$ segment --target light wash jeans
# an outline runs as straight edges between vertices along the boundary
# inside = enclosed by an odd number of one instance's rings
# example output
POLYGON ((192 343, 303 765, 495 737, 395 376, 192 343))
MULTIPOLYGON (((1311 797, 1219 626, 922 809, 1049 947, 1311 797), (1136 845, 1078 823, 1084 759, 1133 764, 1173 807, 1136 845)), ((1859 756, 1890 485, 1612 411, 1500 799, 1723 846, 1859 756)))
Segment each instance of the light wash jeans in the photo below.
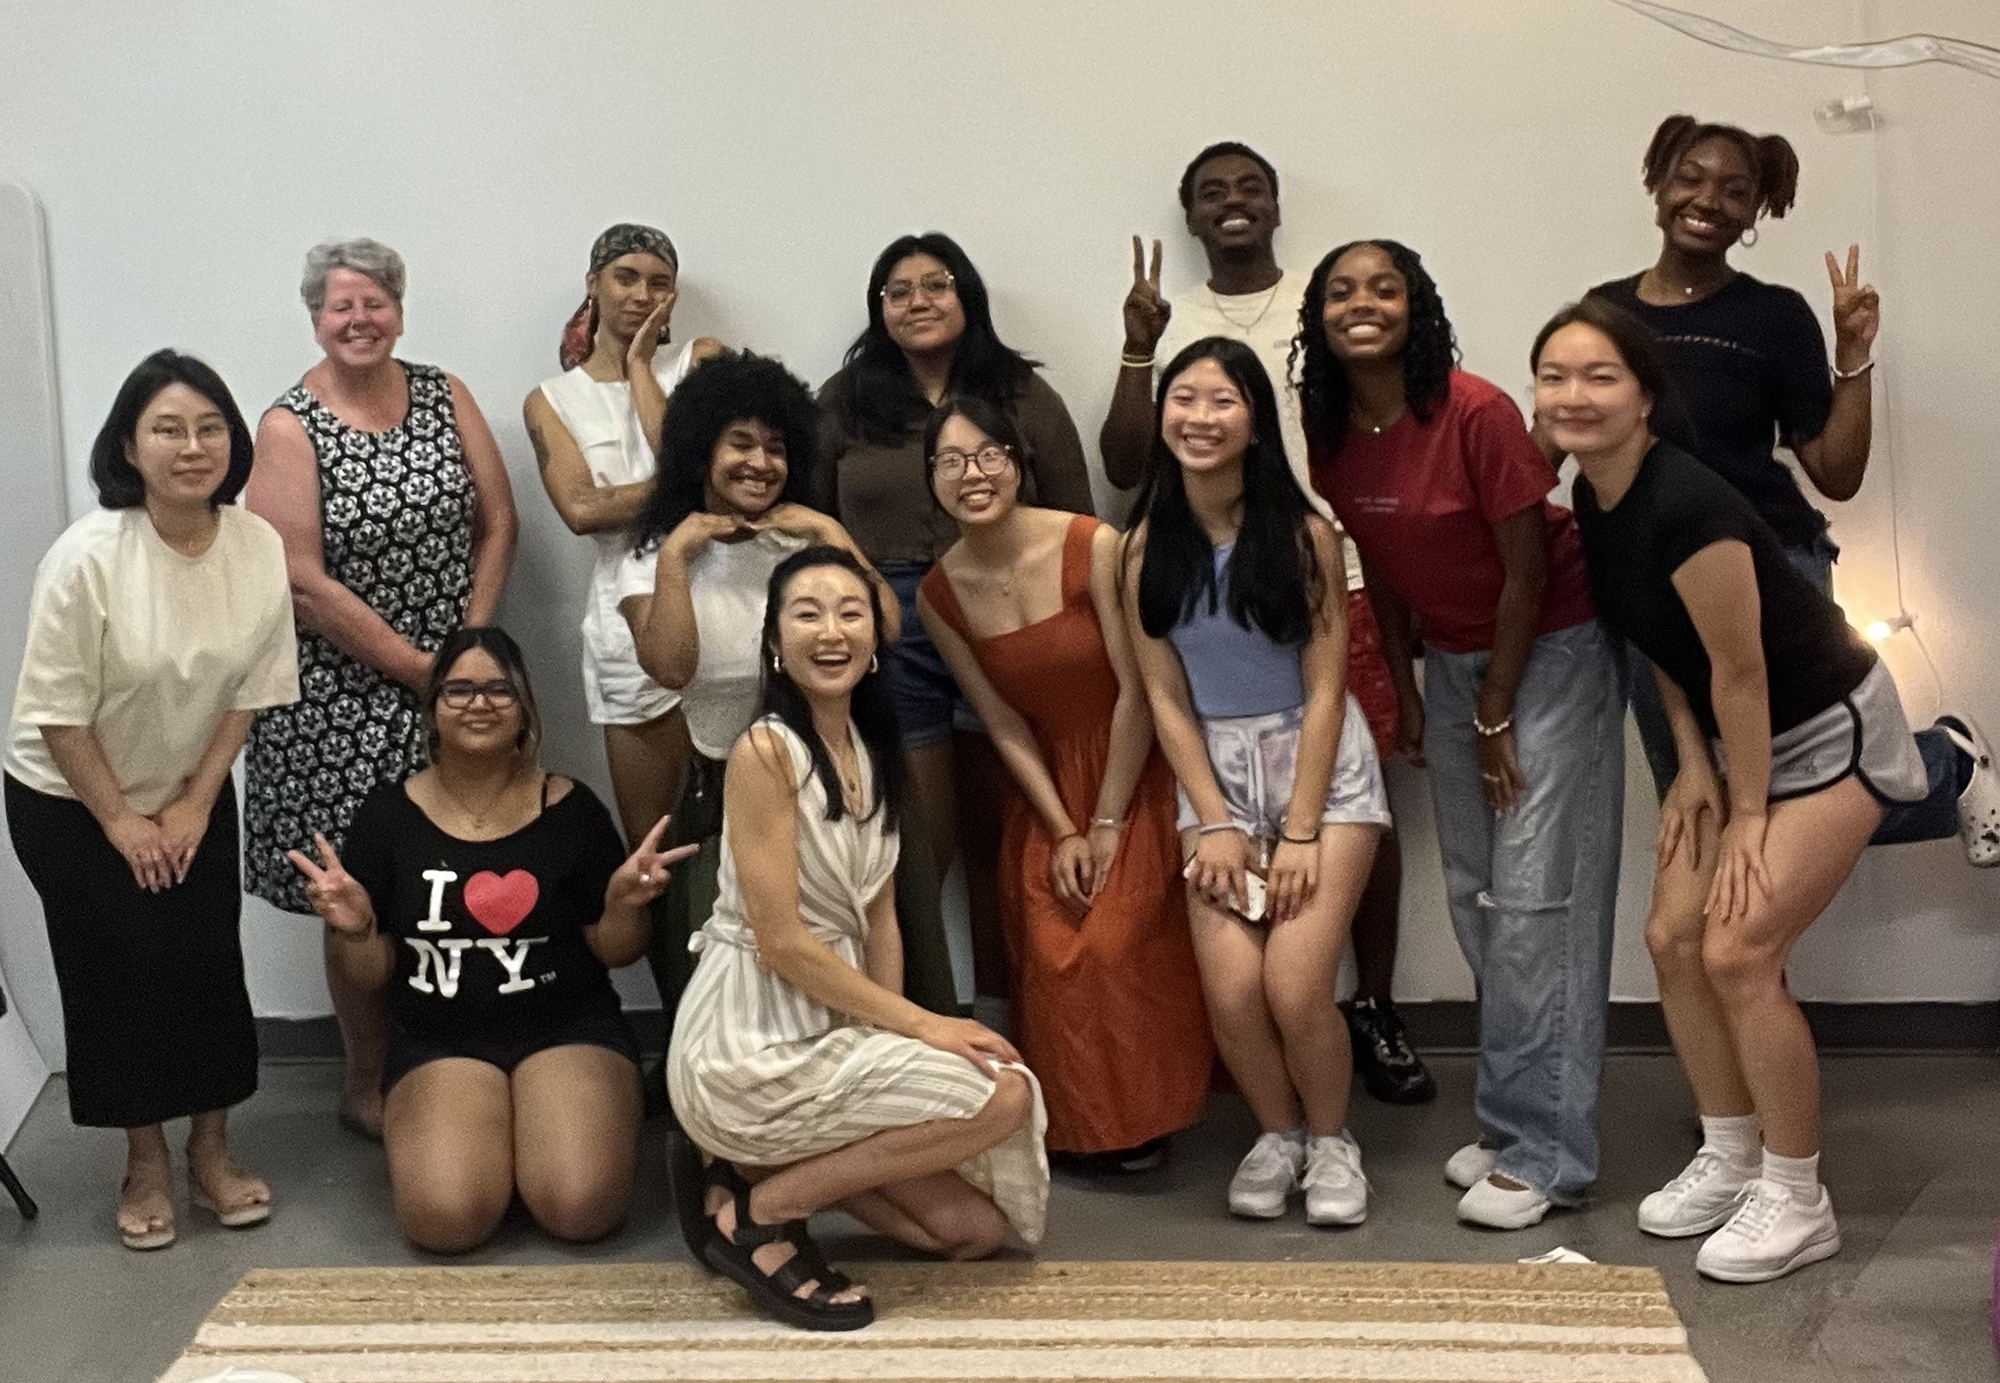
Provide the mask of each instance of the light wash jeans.
POLYGON ((1511 816, 1496 816, 1482 792, 1473 725, 1477 689, 1491 653, 1425 652, 1426 751, 1448 899, 1454 931, 1478 986, 1480 1037, 1474 1105, 1484 1142, 1496 1151, 1496 1172, 1537 1189, 1557 1204, 1577 1204, 1598 1175, 1597 1125, 1622 827, 1624 767, 1624 699, 1614 638, 1594 620, 1537 638, 1517 690, 1512 715, 1525 793, 1511 816))

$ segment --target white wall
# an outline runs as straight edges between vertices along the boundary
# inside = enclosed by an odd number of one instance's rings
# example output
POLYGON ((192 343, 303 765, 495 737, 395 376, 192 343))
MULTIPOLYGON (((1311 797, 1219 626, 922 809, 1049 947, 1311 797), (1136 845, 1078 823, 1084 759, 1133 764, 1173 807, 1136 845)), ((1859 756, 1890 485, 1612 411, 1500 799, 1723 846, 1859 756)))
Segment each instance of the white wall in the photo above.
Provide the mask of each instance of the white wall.
MULTIPOLYGON (((1243 137, 1275 159, 1283 179, 1282 258, 1303 268, 1338 239, 1389 233, 1418 246, 1436 271, 1472 368, 1520 394, 1528 340, 1545 315, 1592 283, 1647 263, 1656 244, 1636 166, 1652 127, 1672 109, 1787 133, 1805 161, 1802 205, 1741 259, 1751 272, 1799 285, 1825 313, 1822 249, 1861 237, 1889 322, 1882 379, 1896 397, 1906 579, 1958 703, 2000 725, 2000 703, 1976 676, 1999 654, 1985 532, 1994 490, 1979 455, 1980 385, 1991 395, 1994 271, 1950 215, 1960 198, 1990 203, 1990 162, 1954 164, 1946 149, 1994 147, 1930 122, 1991 117, 1996 87, 1934 68, 1878 81, 1890 128, 1878 139, 1819 135, 1811 107, 1860 87, 1848 74, 1737 57, 1684 39, 1605 0, 1462 3, 884 3, 303 4, 13 6, 0 12, 0 170, 34 184, 49 205, 62 387, 73 467, 123 372, 165 341, 209 356, 254 410, 315 358, 295 286, 303 249, 330 234, 373 233, 401 249, 412 266, 405 354, 458 372, 483 402, 513 469, 526 528, 504 616, 531 651, 551 714, 553 763, 603 778, 573 669, 587 551, 548 510, 518 423, 519 399, 554 368, 555 333, 578 297, 589 239, 614 218, 660 223, 681 248, 684 292, 676 327, 776 352, 817 383, 861 324, 867 264, 893 234, 936 226, 958 236, 989 278, 1003 335, 1043 359, 1090 439, 1112 383, 1133 231, 1166 240, 1170 291, 1201 271, 1172 194, 1184 159, 1211 138, 1243 137), (1969 288, 1932 267, 1948 258, 1990 310, 1946 322, 1969 288), (1910 237, 1892 257, 1871 243, 1878 174, 1885 233, 1910 237)), ((1991 999, 2000 992, 1992 939, 1993 877, 1971 875, 1939 844, 1873 856, 1801 953, 1794 986, 1807 997, 1991 999)), ((1400 986, 1411 997, 1466 997, 1471 987, 1446 928, 1421 779, 1400 773, 1410 877, 1400 986)), ((1704 0, 1716 17, 1802 44, 1929 25, 1934 6, 1828 6, 1807 0, 1704 0)), ((253 904, 249 917, 252 992, 264 1013, 324 1012, 312 930, 253 904)), ((1879 602, 1888 566, 1884 468, 1838 515, 1843 593, 1879 602)), ((1651 809, 1634 771, 1617 991, 1652 994, 1637 928, 1650 864, 1651 809)), ((1962 28, 1992 23, 1970 2, 1953 6, 1962 28)))

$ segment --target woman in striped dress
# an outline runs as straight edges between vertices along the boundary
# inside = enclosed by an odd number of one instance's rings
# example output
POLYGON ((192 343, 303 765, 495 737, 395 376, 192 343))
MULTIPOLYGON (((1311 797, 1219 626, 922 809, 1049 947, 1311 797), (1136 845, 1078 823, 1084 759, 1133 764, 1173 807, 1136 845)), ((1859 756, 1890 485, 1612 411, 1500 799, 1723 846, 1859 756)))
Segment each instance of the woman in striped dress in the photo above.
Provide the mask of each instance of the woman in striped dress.
POLYGON ((974 1021, 927 1012, 901 996, 902 955, 892 887, 903 782, 894 711, 877 663, 881 604, 858 559, 841 548, 813 546, 784 560, 772 575, 761 641, 769 659, 760 718, 737 743, 728 760, 718 904, 692 947, 700 957, 682 1001, 668 1060, 669 1094, 692 1147, 676 1159, 677 1188, 684 1196, 702 1173, 691 1148, 706 1155, 708 1233, 700 1257, 747 1289, 758 1306, 801 1328, 840 1330, 864 1327, 874 1316, 867 1294, 829 1266, 805 1229, 811 1213, 837 1206, 898 1241, 951 1258, 981 1258, 999 1249, 1011 1228, 1030 1246, 1040 1239, 1048 1185, 1040 1092, 1008 1042, 974 1021))

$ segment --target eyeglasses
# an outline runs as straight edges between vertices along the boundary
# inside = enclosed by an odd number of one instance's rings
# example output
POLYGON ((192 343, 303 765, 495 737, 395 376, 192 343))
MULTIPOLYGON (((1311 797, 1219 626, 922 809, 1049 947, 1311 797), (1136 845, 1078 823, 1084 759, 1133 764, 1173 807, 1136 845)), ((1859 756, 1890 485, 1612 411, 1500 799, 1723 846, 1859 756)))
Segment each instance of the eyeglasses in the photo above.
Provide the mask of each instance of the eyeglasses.
POLYGON ((924 274, 914 281, 899 279, 886 283, 879 292, 885 304, 900 307, 907 305, 920 289, 928 299, 936 300, 954 291, 955 277, 948 271, 935 271, 924 274))
POLYGON ((995 443, 970 453, 954 449, 938 451, 933 458, 933 469, 949 481, 961 480, 971 468, 984 477, 999 475, 1011 462, 1013 457, 1012 449, 995 443))
MULTIPOLYGON (((148 429, 151 436, 162 443, 184 446, 190 436, 186 424, 177 420, 159 420, 148 429)), ((204 420, 196 425, 193 432, 195 439, 205 444, 227 439, 229 432, 228 425, 220 420, 204 420)))
POLYGON ((491 707, 501 710, 512 706, 518 701, 518 692, 511 682, 501 679, 482 682, 455 679, 444 682, 440 690, 440 700, 448 707, 455 710, 468 709, 475 699, 483 696, 491 707))

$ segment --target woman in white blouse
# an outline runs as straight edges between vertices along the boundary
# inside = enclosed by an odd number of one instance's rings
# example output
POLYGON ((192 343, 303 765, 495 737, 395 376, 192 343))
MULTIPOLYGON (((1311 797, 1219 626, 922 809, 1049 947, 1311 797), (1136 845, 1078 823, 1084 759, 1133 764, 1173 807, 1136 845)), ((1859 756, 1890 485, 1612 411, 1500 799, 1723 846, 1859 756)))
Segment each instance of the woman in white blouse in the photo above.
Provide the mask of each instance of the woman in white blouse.
POLYGON ((165 349, 147 358, 125 382, 93 447, 91 473, 103 507, 78 520, 53 545, 36 570, 28 634, 5 759, 5 801, 13 848, 42 900, 63 1006, 72 1119, 79 1125, 125 1129, 128 1163, 117 1206, 117 1231, 130 1249, 162 1249, 176 1237, 164 1119, 193 1116, 187 1152, 191 1202, 234 1228, 269 1218, 270 1189, 233 1160, 226 1141, 226 1112, 257 1089, 257 1045, 241 957, 238 813, 229 773, 257 710, 298 699, 293 623, 282 540, 270 524, 233 504, 252 470, 252 437, 225 385, 203 362, 165 349))
POLYGON ((690 741, 677 696, 642 669, 614 593, 620 562, 630 549, 628 530, 654 489, 655 455, 668 396, 693 365, 722 349, 714 338, 699 338, 672 355, 661 354, 677 298, 678 256, 668 236, 653 227, 622 222, 605 230, 592 246, 583 302, 564 332, 558 356, 564 372, 538 385, 524 402, 524 419, 550 500, 570 532, 593 538, 596 554, 582 625, 584 687, 590 720, 602 727, 620 825, 634 847, 670 805, 690 741))

